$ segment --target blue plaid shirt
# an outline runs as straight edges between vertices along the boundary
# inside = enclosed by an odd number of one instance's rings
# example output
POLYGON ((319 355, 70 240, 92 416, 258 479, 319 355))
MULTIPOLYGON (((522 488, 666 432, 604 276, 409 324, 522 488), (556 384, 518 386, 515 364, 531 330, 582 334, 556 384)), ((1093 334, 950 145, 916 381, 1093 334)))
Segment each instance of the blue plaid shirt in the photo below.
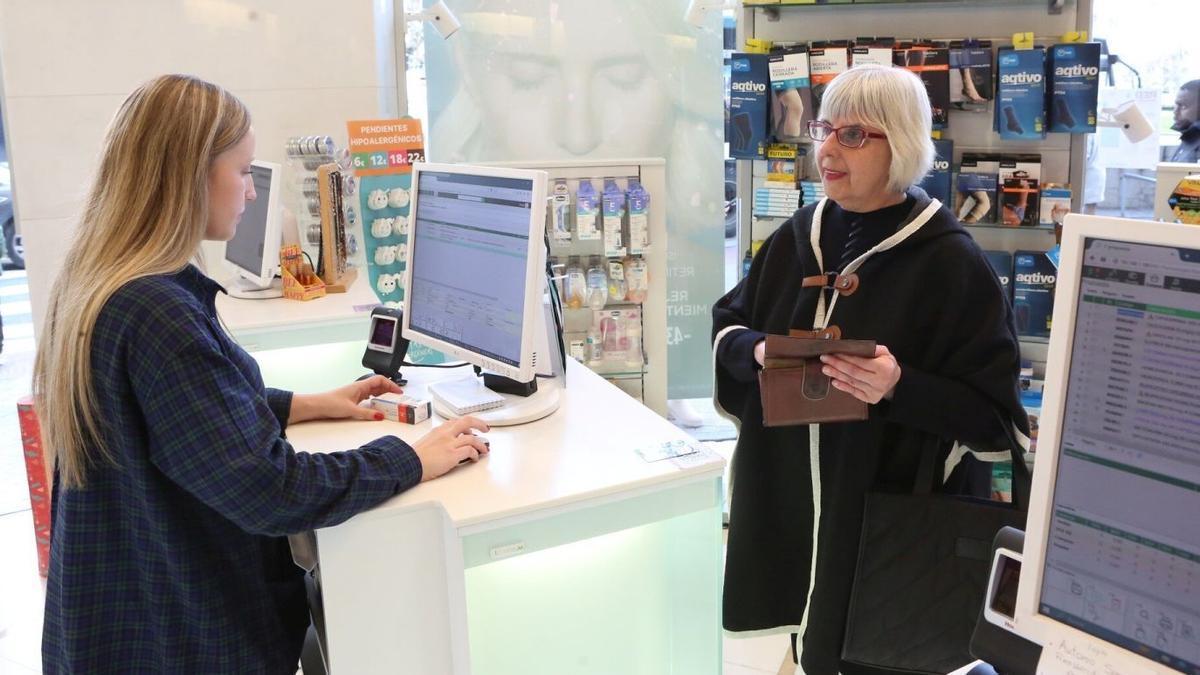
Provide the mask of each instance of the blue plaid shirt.
POLYGON ((308 620, 302 571, 292 563, 285 535, 335 525, 420 482, 421 466, 414 450, 396 437, 382 437, 358 449, 328 454, 296 453, 284 438, 292 393, 264 388, 256 363, 219 327, 214 304, 219 286, 191 265, 178 274, 140 278, 125 285, 106 303, 96 324, 92 348, 93 382, 98 394, 105 441, 117 463, 90 467, 84 489, 54 490, 52 543, 42 651, 46 673, 295 673, 308 620))

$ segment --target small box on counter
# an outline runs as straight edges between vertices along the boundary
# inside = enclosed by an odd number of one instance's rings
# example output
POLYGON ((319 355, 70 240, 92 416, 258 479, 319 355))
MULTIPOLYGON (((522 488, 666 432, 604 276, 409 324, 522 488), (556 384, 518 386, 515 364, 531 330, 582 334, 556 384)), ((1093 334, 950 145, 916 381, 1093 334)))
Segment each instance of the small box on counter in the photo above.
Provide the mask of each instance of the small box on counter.
POLYGON ((414 425, 422 422, 430 418, 431 408, 430 401, 405 395, 391 394, 384 394, 370 399, 370 404, 373 409, 384 414, 384 418, 391 421, 414 425))

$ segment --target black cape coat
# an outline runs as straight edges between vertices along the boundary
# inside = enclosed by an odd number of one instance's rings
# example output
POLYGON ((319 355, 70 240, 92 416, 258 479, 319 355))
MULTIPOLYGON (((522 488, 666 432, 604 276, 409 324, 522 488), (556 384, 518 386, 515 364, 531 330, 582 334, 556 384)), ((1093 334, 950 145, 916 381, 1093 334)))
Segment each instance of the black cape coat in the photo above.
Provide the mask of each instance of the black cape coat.
MULTIPOLYGON (((903 371, 892 400, 872 406, 865 422, 819 425, 820 511, 814 507, 808 426, 764 428, 758 385, 745 366, 722 358, 718 343, 739 332, 725 330, 735 325, 772 334, 787 334, 790 328, 812 329, 820 288, 801 288, 802 278, 822 273, 809 241, 815 203, 802 208, 767 239, 753 261, 749 275, 713 307, 717 407, 735 417, 741 426, 732 465, 732 484, 722 620, 727 631, 799 632, 807 601, 812 603, 801 644, 801 663, 807 675, 837 674, 866 492, 874 491, 912 492, 921 449, 935 445, 943 462, 956 441, 982 451, 1008 449, 1005 423, 1028 436, 1028 422, 1019 398, 1019 347, 1012 310, 981 249, 945 207, 895 248, 874 254, 858 270, 861 285, 853 295, 840 297, 830 317, 846 339, 873 339, 892 350, 903 371), (810 566, 815 558, 816 575, 809 600, 810 566), (814 517, 819 513, 819 529, 814 537, 814 517)), ((990 475, 989 463, 972 462, 969 454, 949 479, 934 490, 964 493, 971 464, 990 475)), ((925 192, 912 188, 917 203, 898 230, 931 204, 925 192)), ((754 359, 751 351, 731 360, 754 359)))

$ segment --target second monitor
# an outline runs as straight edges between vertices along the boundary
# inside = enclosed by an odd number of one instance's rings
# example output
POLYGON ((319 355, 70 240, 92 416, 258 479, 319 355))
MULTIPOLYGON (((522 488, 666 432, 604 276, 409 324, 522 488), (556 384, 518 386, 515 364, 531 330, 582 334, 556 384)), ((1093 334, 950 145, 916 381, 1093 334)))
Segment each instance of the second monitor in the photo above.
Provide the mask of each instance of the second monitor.
POLYGON ((488 372, 538 391, 524 400, 487 389, 475 378, 446 381, 429 388, 435 406, 443 416, 482 413, 493 407, 502 408, 495 413, 482 415, 492 424, 519 423, 546 416, 558 407, 558 386, 536 386, 537 347, 545 331, 542 299, 546 286, 544 237, 545 233, 547 174, 541 171, 464 165, 416 164, 413 171, 412 219, 405 276, 404 338, 468 362, 488 372))

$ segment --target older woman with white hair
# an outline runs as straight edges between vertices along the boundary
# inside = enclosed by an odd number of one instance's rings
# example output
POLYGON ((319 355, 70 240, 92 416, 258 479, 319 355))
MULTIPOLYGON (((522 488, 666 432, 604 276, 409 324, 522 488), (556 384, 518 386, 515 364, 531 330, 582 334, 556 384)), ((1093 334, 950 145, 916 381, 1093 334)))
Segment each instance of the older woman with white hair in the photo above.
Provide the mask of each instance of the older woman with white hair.
POLYGON ((741 424, 732 470, 733 482, 724 591, 724 625, 733 633, 793 633, 793 654, 807 675, 870 672, 840 659, 859 544, 865 494, 869 492, 912 492, 922 450, 936 449, 941 469, 932 491, 989 496, 991 466, 951 451, 955 444, 994 448, 1009 447, 1008 423, 1027 433, 1028 423, 1018 399, 1019 350, 1012 310, 982 252, 949 210, 915 186, 932 164, 931 111, 923 83, 903 69, 861 65, 832 80, 809 130, 827 198, 801 208, 763 243, 746 278, 715 305, 713 330, 717 405, 741 424), (868 404, 866 421, 821 424, 812 436, 808 425, 764 427, 758 382, 766 335, 835 327, 843 338, 876 340, 874 357, 824 356, 824 371, 834 387, 868 404), (854 278, 852 293, 839 282, 854 278))

